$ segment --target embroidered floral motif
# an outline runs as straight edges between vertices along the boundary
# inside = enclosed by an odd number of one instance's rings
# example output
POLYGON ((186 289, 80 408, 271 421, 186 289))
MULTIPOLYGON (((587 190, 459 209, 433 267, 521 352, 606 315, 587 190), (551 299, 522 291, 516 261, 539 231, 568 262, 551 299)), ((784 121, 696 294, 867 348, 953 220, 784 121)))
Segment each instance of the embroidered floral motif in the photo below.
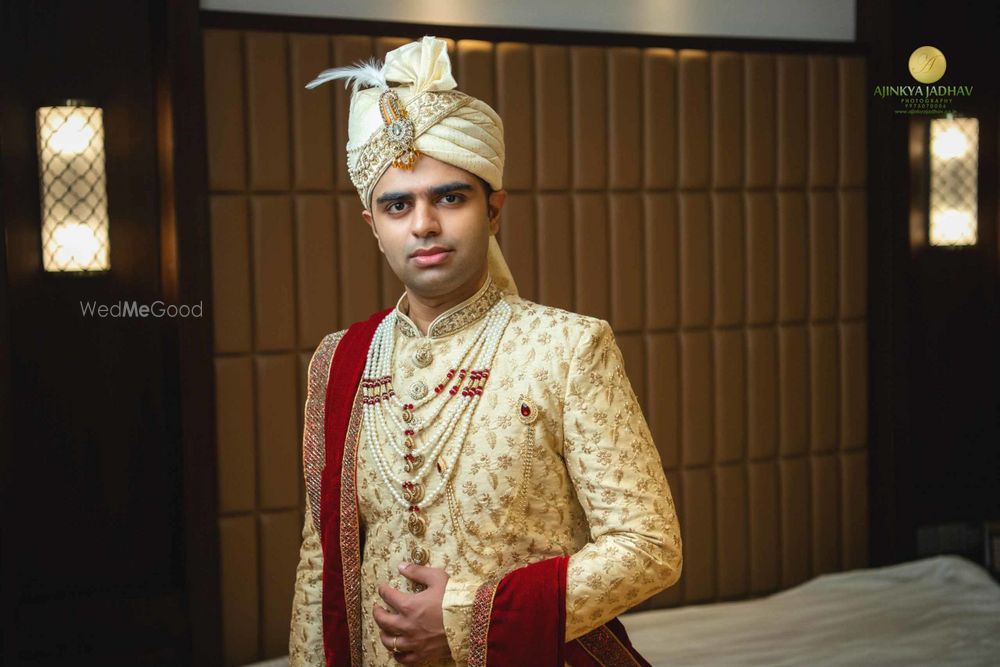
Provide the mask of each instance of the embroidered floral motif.
MULTIPOLYGON (((428 337, 437 338, 451 334, 481 319, 504 294, 493 282, 492 276, 488 276, 486 282, 477 294, 473 296, 438 316, 428 327, 428 337)), ((401 309, 407 297, 405 293, 400 298, 397 304, 397 308, 402 316, 396 318, 397 330, 404 335, 411 338, 419 337, 420 333, 409 318, 401 309)))
MULTIPOLYGON (((451 522, 449 501, 428 507, 425 540, 432 553, 429 566, 444 568, 454 581, 444 614, 451 655, 426 667, 451 667, 476 648, 475 636, 486 638, 492 595, 476 598, 485 583, 515 567, 552 556, 570 554, 566 594, 566 640, 579 638, 676 581, 680 574, 682 548, 676 511, 656 448, 626 375, 622 357, 608 322, 508 296, 515 314, 500 343, 501 347, 451 479, 451 501, 481 536, 496 535, 481 552, 464 547, 451 522), (533 400, 539 416, 529 427, 521 422, 514 401, 523 394, 533 400), (506 524, 507 509, 527 499, 516 533, 494 532, 506 524), (525 478, 521 448, 532 431, 534 458, 524 492, 518 493, 525 478)), ((397 663, 380 641, 370 607, 379 600, 376 587, 381 581, 405 592, 410 592, 396 565, 407 558, 407 523, 386 491, 367 448, 356 446, 370 424, 360 424, 361 435, 351 435, 345 444, 356 448, 356 481, 345 472, 345 482, 357 485, 359 526, 364 530, 364 558, 359 567, 345 557, 345 581, 355 580, 362 602, 349 604, 355 628, 360 621, 365 666, 391 667, 397 663)), ((395 339, 396 374, 432 387, 452 368, 461 367, 459 335, 434 343, 434 360, 425 368, 413 367, 411 356, 426 337, 401 335, 395 339)), ((321 636, 320 600, 321 588, 317 572, 323 561, 310 551, 303 551, 301 594, 296 590, 297 621, 292 638, 321 636)), ((299 644, 292 655, 314 655, 311 645, 299 644)), ((615 638, 597 635, 585 641, 597 651, 595 639, 607 642, 615 638)), ((441 456, 452 457, 459 452, 446 449, 441 456)), ((312 663, 292 661, 294 667, 312 663)))
POLYGON ((400 332, 409 337, 416 337, 420 335, 417 329, 408 321, 401 318, 396 319, 397 328, 400 332))
MULTIPOLYGON (((347 148, 348 173, 364 204, 367 208, 372 188, 393 161, 405 151, 393 133, 391 126, 383 126, 370 137, 363 145, 347 148)), ((473 98, 458 91, 426 91, 409 100, 405 105, 407 114, 414 127, 413 135, 415 139, 442 119, 473 100, 473 98)))
POLYGON ((311 667, 324 664, 325 660, 322 631, 322 548, 307 505, 299 563, 296 572, 290 627, 289 646, 289 667, 311 667))

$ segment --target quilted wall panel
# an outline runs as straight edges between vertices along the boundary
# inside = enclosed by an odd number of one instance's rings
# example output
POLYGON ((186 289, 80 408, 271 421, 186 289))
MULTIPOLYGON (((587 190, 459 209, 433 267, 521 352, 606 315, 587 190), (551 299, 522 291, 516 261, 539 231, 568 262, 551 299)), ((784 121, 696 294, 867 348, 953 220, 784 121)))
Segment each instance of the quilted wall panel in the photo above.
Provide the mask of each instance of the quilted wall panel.
MULTIPOLYGON (((791 586, 818 574, 867 565, 867 381, 864 61, 851 56, 549 45, 460 41, 450 43, 458 87, 492 104, 505 120, 508 193, 499 239, 522 293, 528 299, 604 318, 612 324, 658 446, 681 516, 686 555, 681 583, 639 606, 648 608, 754 597, 791 586)), ((302 85, 323 68, 384 54, 408 39, 209 29, 204 32, 212 248, 225 655, 228 665, 284 654, 304 495, 299 458, 306 366, 321 337, 394 303, 402 291, 360 216, 360 206, 344 166, 348 93, 338 84, 307 91, 302 85)))

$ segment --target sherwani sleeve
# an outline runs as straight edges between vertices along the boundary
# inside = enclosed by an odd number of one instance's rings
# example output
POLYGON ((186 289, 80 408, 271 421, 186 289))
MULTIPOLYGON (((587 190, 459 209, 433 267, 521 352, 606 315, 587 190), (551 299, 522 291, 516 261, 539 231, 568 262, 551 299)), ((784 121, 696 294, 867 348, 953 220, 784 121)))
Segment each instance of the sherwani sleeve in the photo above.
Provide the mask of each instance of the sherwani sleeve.
POLYGON ((468 643, 473 617, 473 603, 481 582, 467 580, 457 577, 450 577, 446 585, 442 603, 443 621, 446 637, 453 660, 459 665, 467 664, 469 649, 468 643))
MULTIPOLYGON (((675 507, 657 450, 635 394, 626 375, 622 354, 608 322, 594 319, 573 350, 566 379, 563 418, 563 458, 578 499, 589 523, 591 541, 571 556, 567 568, 565 641, 571 641, 598 627, 647 598, 677 582, 682 569, 682 545, 675 507)), ((461 665, 468 659, 468 637, 477 620, 474 602, 480 583, 452 577, 446 586, 443 602, 445 628, 453 659, 461 665)))
POLYGON ((289 646, 289 667, 323 667, 325 663, 322 626, 322 579, 323 559, 320 541, 307 504, 300 555, 295 578, 289 646))
POLYGON ((564 460, 590 528, 590 542, 571 556, 567 569, 566 612, 566 641, 570 641, 603 624, 638 603, 677 582, 682 569, 682 544, 674 502, 655 444, 625 370, 622 353, 606 320, 596 320, 592 328, 582 336, 570 361, 563 418, 564 460))

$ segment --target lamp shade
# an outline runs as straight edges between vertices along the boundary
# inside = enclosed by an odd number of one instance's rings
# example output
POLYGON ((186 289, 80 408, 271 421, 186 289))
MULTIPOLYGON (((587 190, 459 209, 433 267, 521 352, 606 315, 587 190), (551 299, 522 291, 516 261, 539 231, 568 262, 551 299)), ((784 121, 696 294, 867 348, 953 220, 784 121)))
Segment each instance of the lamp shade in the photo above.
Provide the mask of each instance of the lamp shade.
POLYGON ((43 268, 50 272, 102 272, 110 269, 109 224, 106 184, 104 129, 102 109, 69 101, 64 105, 38 108, 36 114, 42 219, 41 236, 43 268))
POLYGON ((977 240, 979 127, 978 118, 934 118, 930 124, 930 153, 929 234, 931 246, 961 246, 974 245, 977 240))

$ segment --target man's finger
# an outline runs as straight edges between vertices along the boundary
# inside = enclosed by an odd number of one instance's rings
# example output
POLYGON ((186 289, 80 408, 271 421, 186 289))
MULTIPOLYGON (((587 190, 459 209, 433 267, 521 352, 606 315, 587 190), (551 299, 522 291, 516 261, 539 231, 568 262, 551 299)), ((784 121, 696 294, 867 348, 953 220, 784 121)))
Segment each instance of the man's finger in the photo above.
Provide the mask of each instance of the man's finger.
POLYGON ((392 609, 401 614, 410 608, 410 598, 412 598, 412 594, 405 593, 387 584, 383 583, 378 585, 377 591, 380 596, 392 609))
POLYGON ((447 579, 447 574, 445 570, 441 568, 435 568, 418 565, 410 563, 402 562, 399 567, 400 573, 407 578, 428 587, 447 579))
POLYGON ((399 635, 395 635, 382 631, 380 634, 380 638, 384 646, 391 651, 394 647, 401 653, 413 650, 413 646, 410 640, 403 636, 399 635))
POLYGON ((390 635, 403 635, 405 630, 404 623, 404 617, 398 614, 393 614, 376 603, 373 607, 373 617, 379 627, 386 633, 390 635))

